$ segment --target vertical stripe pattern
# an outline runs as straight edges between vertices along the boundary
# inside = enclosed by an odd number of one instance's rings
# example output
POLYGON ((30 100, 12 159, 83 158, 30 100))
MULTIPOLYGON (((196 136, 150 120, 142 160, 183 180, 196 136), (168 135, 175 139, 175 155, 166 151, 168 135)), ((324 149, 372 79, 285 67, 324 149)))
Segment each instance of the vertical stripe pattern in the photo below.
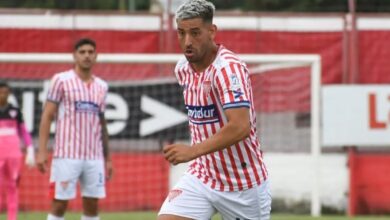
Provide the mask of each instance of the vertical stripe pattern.
POLYGON ((108 86, 104 81, 97 77, 93 76, 93 80, 88 84, 82 81, 72 69, 65 72, 56 74, 52 79, 48 93, 47 100, 58 103, 59 107, 56 122, 56 127, 54 153, 54 157, 62 158, 85 159, 103 159, 102 142, 102 128, 100 122, 100 114, 104 113, 108 86))
POLYGON ((251 85, 249 77, 249 72, 245 64, 233 53, 220 45, 217 56, 212 64, 204 71, 200 73, 195 71, 184 57, 177 64, 175 70, 176 77, 183 90, 184 101, 188 112, 190 132, 192 139, 191 143, 195 144, 203 141, 216 133, 227 123, 227 119, 224 110, 231 108, 248 108, 250 113, 251 132, 249 137, 237 143, 222 150, 206 155, 200 157, 192 161, 187 172, 197 177, 214 189, 222 191, 239 191, 247 189, 260 184, 267 178, 268 174, 266 167, 263 161, 262 154, 256 129, 256 114, 253 105, 253 98, 251 85))

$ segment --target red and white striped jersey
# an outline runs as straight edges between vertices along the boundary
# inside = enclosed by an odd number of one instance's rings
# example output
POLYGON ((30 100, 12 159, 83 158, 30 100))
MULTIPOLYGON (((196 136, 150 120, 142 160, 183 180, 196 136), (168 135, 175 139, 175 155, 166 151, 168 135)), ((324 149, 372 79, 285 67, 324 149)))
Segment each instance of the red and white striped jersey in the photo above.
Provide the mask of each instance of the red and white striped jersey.
POLYGON ((178 81, 183 90, 185 104, 188 112, 190 132, 193 144, 201 142, 218 132, 227 122, 227 118, 223 110, 231 108, 248 108, 250 112, 250 117, 251 129, 250 136, 234 145, 219 151, 202 156, 192 161, 187 172, 196 176, 214 189, 222 191, 239 191, 247 189, 260 184, 266 179, 268 175, 266 167, 263 161, 262 154, 256 130, 256 116, 253 105, 252 90, 247 67, 235 54, 220 45, 217 55, 213 63, 204 71, 199 73, 195 71, 184 57, 176 64, 175 73, 178 81))
POLYGON ((103 159, 102 136, 102 128, 99 114, 103 114, 105 109, 105 105, 108 88, 107 83, 94 75, 91 83, 84 83, 72 69, 65 72, 59 73, 53 76, 48 93, 47 100, 59 104, 59 109, 57 113, 55 135, 54 157, 59 158, 88 159, 103 159))

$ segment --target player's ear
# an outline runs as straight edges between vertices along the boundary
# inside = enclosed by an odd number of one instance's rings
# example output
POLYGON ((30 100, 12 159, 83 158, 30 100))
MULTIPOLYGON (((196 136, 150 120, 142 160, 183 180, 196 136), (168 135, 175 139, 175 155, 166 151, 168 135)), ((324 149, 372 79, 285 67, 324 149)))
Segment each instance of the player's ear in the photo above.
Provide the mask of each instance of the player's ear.
POLYGON ((209 28, 210 38, 213 39, 215 38, 217 30, 217 26, 215 24, 211 24, 209 28))

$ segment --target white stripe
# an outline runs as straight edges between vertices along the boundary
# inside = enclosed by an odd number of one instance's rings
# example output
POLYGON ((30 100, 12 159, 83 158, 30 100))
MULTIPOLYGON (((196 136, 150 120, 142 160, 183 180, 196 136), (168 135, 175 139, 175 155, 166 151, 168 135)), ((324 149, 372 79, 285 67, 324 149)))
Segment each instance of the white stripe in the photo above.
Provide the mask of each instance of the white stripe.
MULTIPOLYGON (((73 15, 69 14, 61 15, 47 13, 45 14, 0 14, 0 28, 20 28, 53 29, 74 29, 103 30, 133 30, 156 31, 161 30, 161 17, 157 15, 73 15)), ((301 16, 297 15, 287 16, 220 16, 216 15, 213 22, 218 26, 219 30, 252 30, 275 31, 300 32, 311 32, 316 31, 323 32, 342 31, 344 28, 344 16, 301 16)), ((357 26, 361 30, 390 30, 390 17, 362 17, 358 18, 357 26)), ((176 28, 176 22, 172 21, 175 28, 176 28)))
POLYGON ((343 30, 343 26, 344 22, 342 17, 283 17, 279 16, 261 17, 254 17, 215 17, 215 24, 222 30, 226 29, 233 30, 253 30, 276 31, 300 31, 304 32, 311 31, 323 31, 327 32, 332 31, 339 31, 343 30))
POLYGON ((24 14, 19 14, 15 15, 9 14, 0 14, 0 28, 26 28, 49 29, 80 29, 103 30, 142 30, 153 31, 160 30, 160 16, 140 16, 134 15, 130 16, 120 15, 67 15, 36 14, 32 15, 24 14))
POLYGON ((359 18, 357 21, 357 28, 360 30, 390 30, 390 17, 365 17, 363 18, 359 18))
POLYGON ((192 123, 200 125, 203 125, 215 122, 218 122, 219 119, 214 119, 206 120, 198 121, 191 119, 189 119, 192 123))
MULTIPOLYGON (((71 154, 72 153, 72 149, 69 143, 71 141, 67 138, 70 136, 70 129, 68 128, 70 124, 69 119, 70 118, 65 115, 65 116, 62 121, 62 125, 61 127, 62 129, 60 133, 62 141, 61 142, 62 147, 64 150, 64 155, 67 156, 71 154)), ((68 90, 68 92, 71 88, 71 84, 68 82, 70 81, 64 82, 63 80, 63 85, 62 94, 63 100, 65 96, 65 90, 68 90)), ((66 115, 68 111, 66 108, 65 113, 66 115)), ((66 101, 65 99, 64 101, 66 101)))

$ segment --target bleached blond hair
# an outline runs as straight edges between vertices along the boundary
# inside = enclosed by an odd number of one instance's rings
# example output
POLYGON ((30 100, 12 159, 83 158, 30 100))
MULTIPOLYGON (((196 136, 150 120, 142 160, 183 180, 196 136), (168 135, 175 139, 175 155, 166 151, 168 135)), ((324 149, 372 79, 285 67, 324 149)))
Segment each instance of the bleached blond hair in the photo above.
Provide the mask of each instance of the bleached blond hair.
POLYGON ((196 18, 201 18, 205 22, 212 23, 213 17, 215 10, 215 6, 211 2, 204 0, 187 0, 184 4, 180 5, 176 12, 175 17, 176 17, 176 21, 181 20, 196 18))

